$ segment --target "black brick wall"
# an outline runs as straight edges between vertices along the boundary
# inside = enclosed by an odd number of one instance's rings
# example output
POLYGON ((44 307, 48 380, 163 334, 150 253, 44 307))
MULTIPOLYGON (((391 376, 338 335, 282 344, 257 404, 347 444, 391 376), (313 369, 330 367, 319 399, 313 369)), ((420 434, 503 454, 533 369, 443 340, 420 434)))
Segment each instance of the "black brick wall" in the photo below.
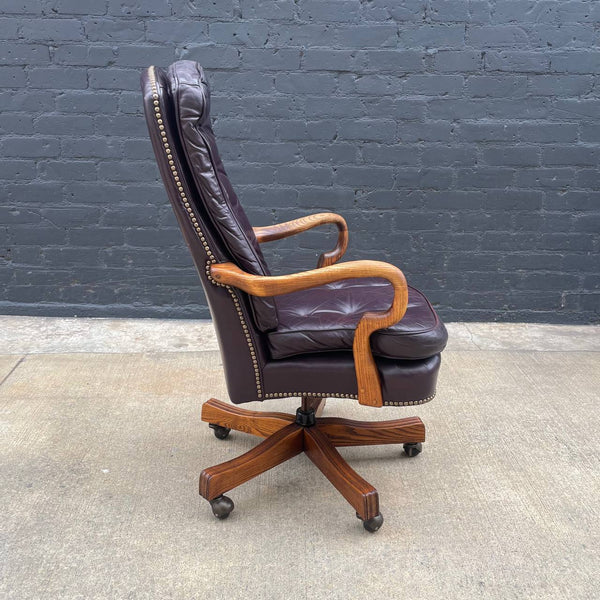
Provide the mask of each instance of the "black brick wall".
MULTIPOLYGON (((600 1, 463 0, 2 0, 0 20, 0 181, 3 199, 0 208, 0 312, 21 314, 208 317, 201 290, 158 179, 140 106, 139 71, 149 64, 166 65, 179 58, 196 59, 207 68, 214 93, 215 128, 228 171, 254 224, 262 225, 322 210, 339 211, 351 226, 350 258, 386 259, 402 267, 411 282, 426 291, 446 319, 598 322, 600 199, 598 184, 599 141, 600 1)), ((268 256, 276 273, 312 266, 319 251, 333 242, 329 232, 312 232, 269 248, 268 256)))

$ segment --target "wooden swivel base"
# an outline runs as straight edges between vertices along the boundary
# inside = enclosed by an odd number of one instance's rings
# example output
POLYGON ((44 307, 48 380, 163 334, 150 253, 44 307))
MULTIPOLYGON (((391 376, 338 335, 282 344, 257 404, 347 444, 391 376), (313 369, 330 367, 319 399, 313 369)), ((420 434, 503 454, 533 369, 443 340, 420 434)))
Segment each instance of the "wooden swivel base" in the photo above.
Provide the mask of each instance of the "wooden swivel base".
POLYGON ((326 418, 320 417, 324 404, 323 398, 304 397, 296 416, 286 413, 249 411, 214 399, 207 401, 202 408, 202 420, 209 423, 218 438, 224 439, 232 429, 266 438, 254 448, 239 457, 206 469, 200 475, 199 494, 209 501, 216 517, 225 519, 234 508, 233 502, 223 494, 304 451, 313 462, 352 506, 368 531, 377 531, 384 521, 379 509, 378 491, 354 471, 336 450, 336 446, 352 446, 390 444, 403 444, 407 456, 416 456, 421 450, 421 444, 425 439, 424 423, 417 417, 379 422, 364 422, 338 418, 326 418))

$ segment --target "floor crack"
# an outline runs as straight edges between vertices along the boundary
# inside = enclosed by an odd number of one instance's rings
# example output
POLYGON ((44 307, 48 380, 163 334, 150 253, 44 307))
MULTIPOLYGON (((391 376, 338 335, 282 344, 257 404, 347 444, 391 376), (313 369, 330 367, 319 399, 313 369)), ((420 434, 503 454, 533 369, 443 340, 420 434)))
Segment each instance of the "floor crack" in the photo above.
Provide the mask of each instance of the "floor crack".
POLYGON ((2 386, 5 382, 12 374, 25 359, 27 355, 23 355, 17 362, 9 372, 0 382, 0 386, 2 386))
POLYGON ((469 339, 472 344, 479 350, 482 350, 482 348, 475 342, 473 333, 470 329, 468 325, 469 324, 465 324, 465 327, 469 335, 469 339))

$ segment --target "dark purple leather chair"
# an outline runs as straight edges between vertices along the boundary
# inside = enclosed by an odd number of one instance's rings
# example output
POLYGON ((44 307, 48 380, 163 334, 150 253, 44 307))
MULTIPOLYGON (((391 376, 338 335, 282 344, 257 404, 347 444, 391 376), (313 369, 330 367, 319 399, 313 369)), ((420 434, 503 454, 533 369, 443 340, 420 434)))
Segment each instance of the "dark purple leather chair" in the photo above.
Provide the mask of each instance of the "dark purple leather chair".
POLYGON ((226 518, 233 508, 233 502, 222 494, 304 450, 353 507, 368 531, 376 531, 382 523, 377 491, 349 467, 334 447, 367 444, 402 444, 409 457, 419 454, 425 434, 423 423, 417 417, 374 423, 320 416, 326 397, 349 398, 374 407, 418 405, 433 399, 441 354, 447 340, 447 331, 423 293, 406 285, 402 271, 390 265, 373 261, 337 262, 346 248, 347 230, 342 217, 327 212, 268 227, 252 228, 240 204, 220 159, 210 120, 210 91, 203 69, 193 61, 178 61, 166 70, 150 66, 142 75, 142 90, 147 124, 162 179, 183 234, 197 267, 218 335, 230 400, 235 404, 286 397, 299 397, 302 404, 295 415, 249 411, 212 399, 203 405, 202 417, 222 440, 234 429, 266 438, 254 449, 236 459, 204 470, 200 478, 200 492, 211 504, 215 517, 226 518), (321 256, 317 269, 292 275, 272 277, 261 250, 261 244, 297 233, 323 223, 334 223, 339 231, 337 248, 321 256))

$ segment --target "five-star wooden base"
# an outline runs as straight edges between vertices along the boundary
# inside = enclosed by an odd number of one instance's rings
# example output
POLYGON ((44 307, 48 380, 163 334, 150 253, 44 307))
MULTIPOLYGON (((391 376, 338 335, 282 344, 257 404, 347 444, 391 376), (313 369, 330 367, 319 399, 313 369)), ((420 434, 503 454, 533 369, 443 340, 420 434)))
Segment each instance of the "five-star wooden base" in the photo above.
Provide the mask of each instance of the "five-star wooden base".
MULTIPOLYGON (((301 409, 306 412, 315 411, 314 425, 304 426, 296 423, 296 416, 285 413, 248 411, 212 398, 202 406, 202 420, 211 424, 256 435, 265 439, 255 447, 239 457, 206 469, 200 475, 200 494, 215 507, 224 493, 244 483, 304 451, 311 460, 350 504, 365 524, 384 520, 380 517, 378 491, 354 471, 336 450, 336 446, 350 446, 392 444, 407 444, 406 448, 419 449, 409 455, 417 454, 425 437, 425 426, 418 417, 380 422, 366 422, 337 418, 320 417, 325 400, 304 396, 301 409)), ((233 508, 231 501, 224 497, 232 506, 218 517, 225 518, 233 508)))

